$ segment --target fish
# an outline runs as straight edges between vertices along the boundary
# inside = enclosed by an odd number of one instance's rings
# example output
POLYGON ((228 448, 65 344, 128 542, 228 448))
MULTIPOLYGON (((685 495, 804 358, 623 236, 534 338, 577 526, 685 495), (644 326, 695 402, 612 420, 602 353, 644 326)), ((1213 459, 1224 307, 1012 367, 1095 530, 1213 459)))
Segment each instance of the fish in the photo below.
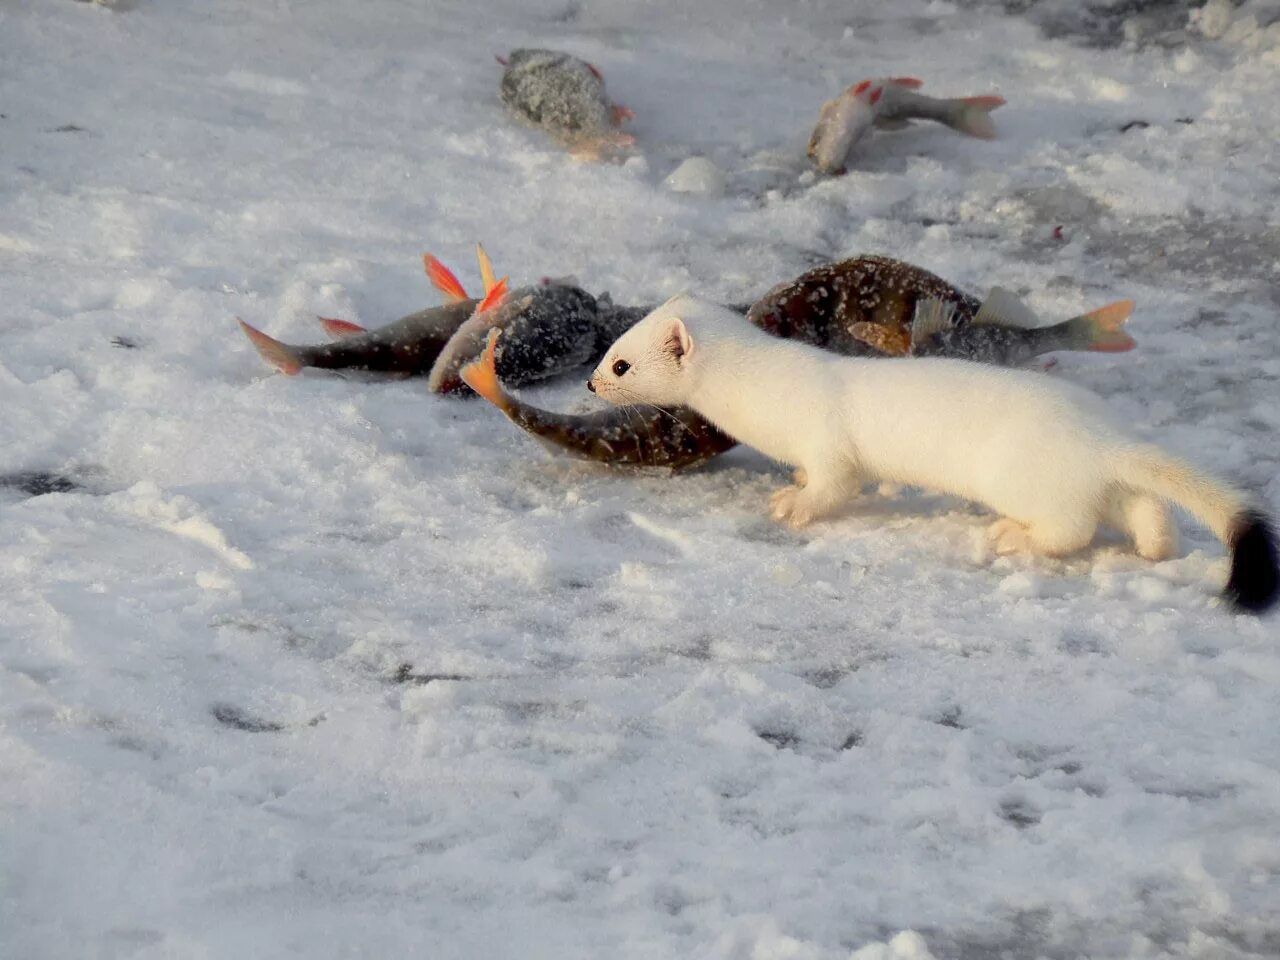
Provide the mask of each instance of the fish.
POLYGON ((968 135, 982 139, 992 139, 997 135, 989 113, 1007 102, 1002 96, 994 95, 940 99, 917 93, 924 81, 909 76, 874 80, 863 80, 824 104, 808 145, 808 156, 819 171, 834 175, 845 174, 849 155, 858 142, 875 127, 886 130, 906 128, 914 118, 936 121, 968 135))
POLYGON ((1127 298, 1051 326, 1017 326, 1014 318, 1033 317, 1014 295, 998 287, 993 288, 977 314, 967 322, 959 321, 956 305, 936 301, 918 302, 910 329, 910 343, 904 355, 953 357, 1002 366, 1019 366, 1045 353, 1061 350, 1084 350, 1096 352, 1126 352, 1135 348, 1136 342, 1123 328, 1134 308, 1134 301, 1127 298))
POLYGON ((320 318, 321 325, 337 342, 317 345, 284 344, 241 319, 239 325, 263 359, 287 375, 297 375, 303 368, 348 369, 404 375, 426 375, 449 340, 474 313, 480 301, 468 297, 456 277, 431 254, 423 257, 427 274, 450 302, 440 306, 420 310, 373 330, 336 318, 320 318))
POLYGON ((505 67, 500 83, 500 98, 509 110, 522 121, 544 130, 581 158, 599 159, 605 150, 634 144, 634 137, 620 132, 618 128, 635 115, 628 108, 611 102, 606 93, 603 73, 594 65, 563 52, 541 49, 517 49, 497 61, 505 67))
POLYGON ((699 465, 735 446, 736 441, 688 408, 667 409, 632 407, 613 407, 584 415, 550 412, 522 402, 504 388, 497 366, 497 350, 503 330, 490 329, 481 355, 461 367, 459 375, 469 388, 495 406, 515 424, 554 450, 565 451, 581 459, 614 464, 685 469, 699 465))
POLYGON ((510 331, 497 361, 499 369, 507 382, 519 385, 531 383, 588 363, 609 346, 600 328, 596 299, 579 287, 549 284, 518 290, 508 296, 494 297, 498 287, 491 289, 471 317, 462 324, 441 350, 428 375, 428 387, 433 393, 454 394, 470 392, 459 375, 460 368, 482 352, 489 331, 496 328, 510 331))
MULTIPOLYGON (((450 303, 421 310, 372 331, 338 318, 318 318, 335 343, 315 345, 284 344, 240 319, 240 327, 264 359, 285 374, 295 375, 305 368, 346 369, 432 378, 438 392, 468 392, 456 378, 456 367, 481 351, 484 331, 494 322, 495 314, 480 310, 483 300, 470 297, 454 274, 429 253, 423 257, 427 275, 450 303)), ((513 291, 509 300, 523 305, 523 312, 508 308, 497 318, 514 332, 499 356, 499 369, 507 383, 520 386, 596 360, 618 334, 618 317, 627 320, 633 308, 616 308, 606 294, 598 299, 573 283, 548 280, 538 285, 513 291)), ((476 248, 488 294, 500 283, 493 279, 492 265, 482 247, 476 248)))
POLYGON ((1010 292, 995 287, 984 302, 923 268, 885 256, 863 256, 817 267, 768 291, 748 312, 748 321, 777 336, 796 339, 849 356, 944 356, 1008 366, 1020 365, 1044 353, 1061 350, 1120 352, 1132 349, 1136 343, 1122 328, 1134 308, 1131 299, 1117 302, 1086 315, 1046 327, 1010 292), (951 308, 943 323, 933 316, 930 325, 915 329, 918 304, 932 298, 951 308))

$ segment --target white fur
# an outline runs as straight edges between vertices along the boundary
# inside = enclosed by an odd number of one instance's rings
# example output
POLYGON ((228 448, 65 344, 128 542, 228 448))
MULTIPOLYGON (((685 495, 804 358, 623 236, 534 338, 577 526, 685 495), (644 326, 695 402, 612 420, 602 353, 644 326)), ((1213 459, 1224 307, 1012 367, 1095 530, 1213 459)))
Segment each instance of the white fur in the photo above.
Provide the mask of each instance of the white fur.
POLYGON ((691 407, 734 437, 798 469, 798 483, 776 492, 771 503, 774 517, 798 526, 826 514, 876 480, 907 484, 958 495, 986 504, 1003 517, 990 530, 998 551, 1033 550, 1050 555, 1066 555, 1090 544, 1100 523, 1128 533, 1143 556, 1163 560, 1176 551, 1176 531, 1164 501, 1176 501, 1207 524, 1225 543, 1244 504, 1243 496, 1136 438, 1110 416, 1100 398, 1084 389, 1033 373, 950 359, 861 359, 838 356, 801 343, 774 338, 721 307, 682 294, 658 308, 614 343, 591 378, 598 395, 613 402, 691 407), (631 365, 620 378, 612 372, 619 359, 631 365))

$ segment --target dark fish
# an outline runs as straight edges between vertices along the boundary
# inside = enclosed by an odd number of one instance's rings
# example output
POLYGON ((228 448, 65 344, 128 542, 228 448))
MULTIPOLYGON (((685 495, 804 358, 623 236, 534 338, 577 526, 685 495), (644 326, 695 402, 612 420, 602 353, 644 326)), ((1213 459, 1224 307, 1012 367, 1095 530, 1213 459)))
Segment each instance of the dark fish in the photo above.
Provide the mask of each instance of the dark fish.
POLYGON ((776 336, 798 339, 845 355, 943 356, 1011 366, 1055 350, 1124 351, 1135 344, 1120 328, 1134 305, 1126 300, 1053 326, 1038 327, 1036 317, 1011 294, 996 287, 985 303, 922 268, 886 257, 865 256, 818 267, 769 291, 747 314, 750 321, 776 336), (915 331, 918 304, 933 299, 949 306, 946 324, 915 331))
POLYGON ((478 309, 457 330, 440 352, 429 374, 428 386, 435 393, 453 393, 467 389, 457 373, 462 365, 476 358, 483 349, 488 331, 495 328, 508 331, 497 359, 498 370, 505 381, 517 385, 530 383, 583 365, 600 356, 611 341, 602 343, 595 298, 578 287, 552 284, 518 290, 493 309, 478 309))
POLYGON ((672 411, 638 408, 612 408, 585 415, 564 414, 543 410, 524 403, 504 389, 496 363, 500 330, 489 331, 483 354, 461 368, 460 377, 473 390, 492 403, 517 425, 553 447, 586 459, 618 464, 683 468, 700 464, 734 446, 736 441, 687 408, 678 408, 672 411))
MULTIPOLYGON (((423 258, 432 283, 454 302, 420 311, 372 331, 342 320, 321 319, 323 326, 338 342, 319 345, 284 344, 240 320, 241 327, 264 359, 291 376, 308 367, 431 376, 432 387, 446 393, 464 388, 456 376, 457 366, 479 354, 494 314, 480 310, 483 301, 469 298, 456 277, 433 256, 423 258)), ((592 295, 572 284, 548 280, 541 285, 517 291, 509 300, 523 303, 523 311, 505 310, 501 324, 513 331, 498 359, 501 376, 514 385, 529 383, 594 361, 613 340, 617 324, 607 319, 619 311, 604 297, 601 310, 592 295)), ((497 285, 486 254, 479 250, 487 297, 497 285)))
POLYGON ((500 83, 500 96, 504 104, 519 118, 543 129, 582 156, 598 156, 605 147, 631 144, 635 139, 619 132, 617 128, 633 115, 630 110, 612 103, 606 94, 603 74, 594 65, 562 52, 537 49, 517 49, 506 58, 497 58, 506 68, 500 83))
MULTIPOLYGON (((479 301, 469 299, 419 311, 380 328, 348 336, 334 343, 318 345, 295 345, 282 343, 241 320, 240 326, 264 359, 285 374, 294 375, 306 367, 329 369, 350 369, 410 375, 426 375, 450 338, 474 312, 479 301)), ((325 321, 327 329, 334 330, 333 321, 325 321)))
POLYGON ((1052 326, 1023 328, 1001 323, 1002 306, 1007 306, 1010 317, 1025 309, 1014 296, 996 287, 975 318, 966 323, 956 324, 954 305, 935 300, 919 300, 911 328, 908 355, 954 357, 996 365, 1013 366, 1027 362, 1042 354, 1059 350, 1083 350, 1101 352, 1123 352, 1133 349, 1135 341, 1122 329, 1134 306, 1133 300, 1120 301, 1052 326))

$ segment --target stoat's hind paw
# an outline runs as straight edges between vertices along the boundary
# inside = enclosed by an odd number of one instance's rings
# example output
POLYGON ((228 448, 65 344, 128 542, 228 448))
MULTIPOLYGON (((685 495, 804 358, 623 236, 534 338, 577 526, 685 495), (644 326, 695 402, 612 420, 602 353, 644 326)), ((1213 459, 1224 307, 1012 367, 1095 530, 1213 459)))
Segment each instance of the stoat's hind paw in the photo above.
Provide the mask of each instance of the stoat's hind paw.
POLYGON ((988 529, 988 536, 997 554, 1002 555, 1033 552, 1032 545, 1028 532, 1028 528, 1023 524, 1009 518, 1001 518, 993 523, 988 529))

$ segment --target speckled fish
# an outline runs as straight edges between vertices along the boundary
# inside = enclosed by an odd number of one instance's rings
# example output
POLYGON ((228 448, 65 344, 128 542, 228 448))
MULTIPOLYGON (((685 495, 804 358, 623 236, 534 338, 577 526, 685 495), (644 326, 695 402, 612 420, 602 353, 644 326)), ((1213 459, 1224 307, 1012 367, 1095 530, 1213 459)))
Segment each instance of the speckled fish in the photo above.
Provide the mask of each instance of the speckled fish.
POLYGON ((487 297, 442 348, 428 375, 428 388, 437 393, 467 392, 467 387, 459 375, 461 367, 481 354, 490 329, 509 331, 496 362, 507 382, 518 384, 533 382, 588 363, 606 350, 613 327, 607 324, 603 327, 597 299, 575 286, 552 284, 519 290, 507 296, 505 279, 493 284, 491 266, 483 267, 487 297))
POLYGON ((473 314, 479 301, 465 297, 454 302, 418 311, 372 331, 342 320, 322 319, 321 323, 331 335, 340 338, 334 343, 311 345, 287 344, 273 338, 242 320, 239 325, 263 359, 287 375, 295 375, 308 367, 327 369, 351 369, 408 375, 424 375, 430 370, 440 352, 460 326, 473 314))
POLYGON ((501 330, 490 330, 482 355, 461 368, 460 377, 470 388, 496 406, 510 420, 551 447, 587 459, 614 464, 684 468, 700 464, 736 445, 736 441, 690 410, 682 408, 670 411, 639 407, 626 408, 614 407, 594 413, 577 415, 547 411, 522 402, 504 389, 497 367, 496 356, 501 330))
POLYGON ((772 289, 749 310, 748 320, 779 337, 798 339, 845 355, 944 356, 1008 366, 1022 364, 1041 354, 1057 350, 1126 351, 1135 344, 1122 327, 1133 309, 1133 301, 1122 301, 1056 325, 1038 326, 1038 319, 1010 293, 996 288, 985 303, 922 268, 886 257, 864 256, 818 267, 772 289), (935 311, 917 330, 917 304, 930 298, 955 308, 943 316, 935 311))
MULTIPOLYGON (((340 319, 321 319, 322 325, 338 342, 318 345, 286 345, 240 320, 240 325, 262 357, 285 374, 294 375, 306 367, 359 370, 407 375, 430 375, 439 368, 438 383, 445 389, 460 389, 462 384, 445 373, 479 352, 484 339, 477 340, 471 355, 459 358, 456 346, 444 366, 439 362, 453 340, 476 317, 483 300, 470 298, 454 274, 429 254, 423 258, 430 281, 452 302, 417 312, 372 331, 340 319)), ((499 357, 499 369, 510 384, 523 384, 556 374, 594 359, 579 341, 588 340, 602 352, 615 328, 614 324, 597 322, 601 305, 608 317, 616 308, 604 297, 599 307, 595 298, 574 284, 551 280, 516 292, 526 307, 523 315, 505 314, 504 319, 516 334, 499 357)), ((497 285, 486 253, 477 248, 488 297, 497 285)))
POLYGON ((519 49, 498 60, 505 68, 500 84, 500 99, 517 117, 546 131, 580 156, 597 158, 606 147, 633 144, 634 138, 619 132, 618 127, 634 115, 626 108, 612 103, 606 94, 603 73, 595 66, 563 52, 538 49, 519 49))
POLYGON ((808 155, 820 172, 839 175, 845 173, 848 156, 859 141, 875 127, 882 129, 900 129, 909 125, 912 119, 932 120, 974 137, 993 140, 995 132, 989 113, 1007 101, 996 95, 943 99, 934 98, 914 92, 924 83, 916 78, 900 77, 860 81, 823 105, 818 122, 809 140, 808 155))

